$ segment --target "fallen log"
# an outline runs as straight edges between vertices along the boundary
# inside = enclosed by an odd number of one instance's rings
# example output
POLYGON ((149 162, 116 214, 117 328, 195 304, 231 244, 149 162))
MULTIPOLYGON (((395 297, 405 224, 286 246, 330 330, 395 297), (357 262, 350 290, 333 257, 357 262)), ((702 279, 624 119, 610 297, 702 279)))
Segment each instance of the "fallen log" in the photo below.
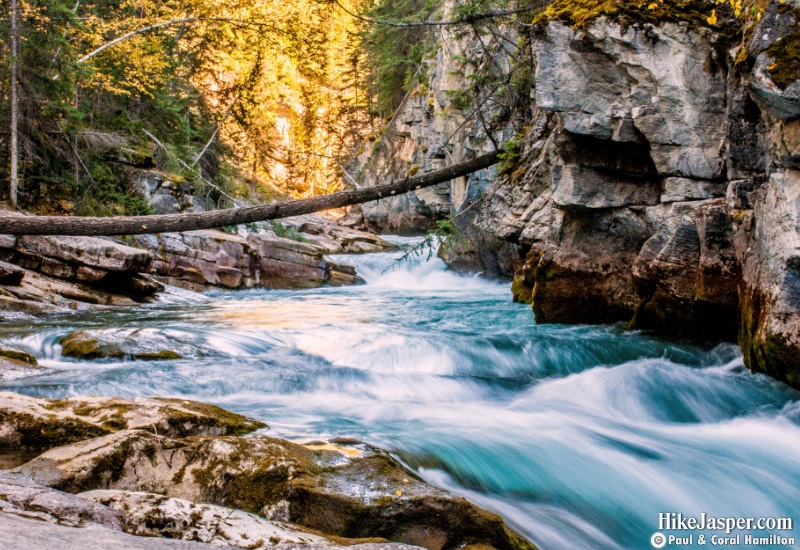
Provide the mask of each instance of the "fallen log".
POLYGON ((304 199, 237 208, 195 213, 140 216, 102 217, 4 216, 0 216, 0 234, 31 235, 108 236, 115 235, 131 235, 151 233, 178 232, 221 227, 289 217, 364 203, 428 187, 470 174, 489 167, 499 162, 501 151, 495 151, 465 162, 436 171, 384 185, 341 192, 304 199))

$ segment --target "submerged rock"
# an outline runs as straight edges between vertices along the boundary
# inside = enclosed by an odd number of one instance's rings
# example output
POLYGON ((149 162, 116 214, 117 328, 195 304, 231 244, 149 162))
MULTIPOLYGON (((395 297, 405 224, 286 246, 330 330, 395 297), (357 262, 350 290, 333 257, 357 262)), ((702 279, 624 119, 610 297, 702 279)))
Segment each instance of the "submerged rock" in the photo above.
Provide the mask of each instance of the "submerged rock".
POLYGON ((35 364, 8 359, 0 356, 0 380, 11 380, 30 377, 44 373, 46 370, 35 364))
POLYGON ((8 380, 33 376, 37 374, 41 374, 45 370, 40 368, 35 357, 28 353, 19 350, 7 349, 0 349, 0 379, 8 380))
POLYGON ((173 360, 182 359, 183 355, 171 348, 179 347, 186 353, 196 352, 192 347, 171 339, 168 335, 146 334, 138 334, 142 331, 115 330, 99 331, 88 331, 80 330, 70 333, 61 339, 62 353, 64 357, 80 359, 123 358, 128 357, 140 360, 173 360))
POLYGON ((0 392, 0 447, 21 450, 43 450, 88 439, 122 430, 141 429, 148 430, 171 437, 184 437, 194 435, 241 435, 266 427, 264 423, 233 413, 212 405, 181 399, 147 398, 124 399, 94 396, 76 397, 59 400, 37 398, 6 392, 0 392))
POLYGON ((12 349, 0 349, 0 358, 5 360, 14 362, 35 367, 38 366, 38 362, 34 356, 26 352, 12 349))
POLYGON ((431 487, 386 454, 375 449, 363 448, 357 452, 311 448, 268 437, 193 437, 177 440, 135 430, 120 432, 52 449, 13 471, 43 484, 71 492, 81 492, 99 489, 152 492, 196 502, 231 507, 260 515, 271 521, 287 521, 317 530, 325 534, 352 538, 375 537, 424 546, 432 550, 456 548, 471 544, 483 544, 500 549, 533 548, 530 544, 507 527, 500 518, 444 491, 431 487))

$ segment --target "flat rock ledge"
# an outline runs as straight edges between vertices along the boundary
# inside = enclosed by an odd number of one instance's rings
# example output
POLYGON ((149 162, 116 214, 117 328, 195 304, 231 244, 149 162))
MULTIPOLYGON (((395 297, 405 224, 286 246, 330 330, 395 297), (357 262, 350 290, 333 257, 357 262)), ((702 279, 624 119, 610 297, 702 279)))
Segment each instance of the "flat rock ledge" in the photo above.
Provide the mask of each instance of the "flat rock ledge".
MULTIPOLYGON (((239 289, 259 287, 275 289, 313 288, 325 285, 334 286, 354 285, 363 283, 352 266, 332 262, 324 255, 377 252, 395 249, 394 245, 372 234, 347 228, 323 216, 308 215, 273 223, 252 224, 236 234, 215 230, 137 236, 129 240, 134 246, 109 238, 57 236, 17 236, 0 233, 0 320, 111 306, 130 306, 153 300, 168 284, 195 291, 204 291, 212 288, 239 289)), ((17 215, 6 211, 3 215, 17 215)))
POLYGON ((447 550, 475 545, 507 550, 534 550, 534 546, 505 525, 501 518, 447 492, 429 485, 382 450, 358 442, 317 442, 305 445, 258 435, 239 436, 265 426, 261 423, 210 405, 176 399, 80 397, 61 400, 40 399, 9 393, 0 393, 0 448, 48 450, 16 468, 0 472, 0 539, 15 548, 41 547, 68 548, 65 541, 82 545, 87 531, 102 533, 97 540, 108 541, 104 547, 140 548, 138 540, 155 541, 148 548, 183 548, 168 545, 166 539, 245 548, 296 547, 310 548, 369 542, 362 549, 404 550, 413 545, 435 550, 447 550), (30 541, 18 546, 13 538, 21 528, 31 533, 30 541), (160 537, 130 541, 129 535, 160 537), (56 540, 65 546, 54 546, 44 540, 56 540))

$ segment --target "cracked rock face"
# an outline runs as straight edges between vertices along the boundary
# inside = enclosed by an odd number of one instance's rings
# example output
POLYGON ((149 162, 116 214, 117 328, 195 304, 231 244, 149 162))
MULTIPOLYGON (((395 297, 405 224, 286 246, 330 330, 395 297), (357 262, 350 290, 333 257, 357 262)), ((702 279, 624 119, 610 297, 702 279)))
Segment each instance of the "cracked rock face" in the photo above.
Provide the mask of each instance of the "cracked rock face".
POLYGON ((725 62, 716 58, 711 30, 672 23, 624 27, 619 24, 602 20, 581 33, 557 22, 547 24, 542 38, 537 41, 536 104, 539 109, 560 113, 565 132, 619 142, 647 142, 650 146, 652 158, 659 175, 708 180, 723 176, 722 145, 725 127, 725 62))
POLYGON ((800 111, 795 110, 799 79, 781 70, 781 50, 797 42, 797 1, 789 5, 770 4, 745 51, 747 63, 733 65, 737 52, 724 52, 720 38, 711 30, 680 23, 622 25, 603 17, 579 31, 558 22, 547 23, 532 36, 537 72, 529 125, 519 147, 519 161, 493 182, 474 220, 480 229, 518 245, 522 260, 512 287, 516 300, 531 302, 538 323, 589 323, 626 322, 630 326, 683 337, 739 340, 748 367, 800 387, 800 302, 796 298, 800 284, 800 221, 800 111))

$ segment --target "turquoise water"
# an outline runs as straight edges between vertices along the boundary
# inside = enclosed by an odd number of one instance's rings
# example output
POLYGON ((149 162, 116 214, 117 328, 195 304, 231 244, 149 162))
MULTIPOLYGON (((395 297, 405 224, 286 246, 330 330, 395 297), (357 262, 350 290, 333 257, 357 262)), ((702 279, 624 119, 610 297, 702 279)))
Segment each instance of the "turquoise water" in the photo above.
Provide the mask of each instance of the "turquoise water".
POLYGON ((52 372, 35 378, 5 382, 4 389, 51 398, 85 394, 179 396, 210 402, 269 422, 269 434, 303 440, 340 436, 354 437, 389 449, 429 481, 459 493, 500 514, 543 549, 650 548, 650 537, 659 527, 659 513, 678 512, 686 516, 793 517, 795 530, 770 532, 800 538, 800 394, 771 379, 745 371, 737 348, 728 344, 700 345, 667 341, 613 327, 535 326, 530 307, 511 303, 508 286, 452 274, 435 258, 394 265, 397 254, 336 258, 354 264, 369 284, 351 288, 199 294, 177 291, 160 303, 125 312, 96 312, 2 325, 0 345, 12 343, 34 353, 52 372), (187 358, 176 361, 73 361, 60 358, 59 338, 80 327, 153 342, 165 342, 187 358))

